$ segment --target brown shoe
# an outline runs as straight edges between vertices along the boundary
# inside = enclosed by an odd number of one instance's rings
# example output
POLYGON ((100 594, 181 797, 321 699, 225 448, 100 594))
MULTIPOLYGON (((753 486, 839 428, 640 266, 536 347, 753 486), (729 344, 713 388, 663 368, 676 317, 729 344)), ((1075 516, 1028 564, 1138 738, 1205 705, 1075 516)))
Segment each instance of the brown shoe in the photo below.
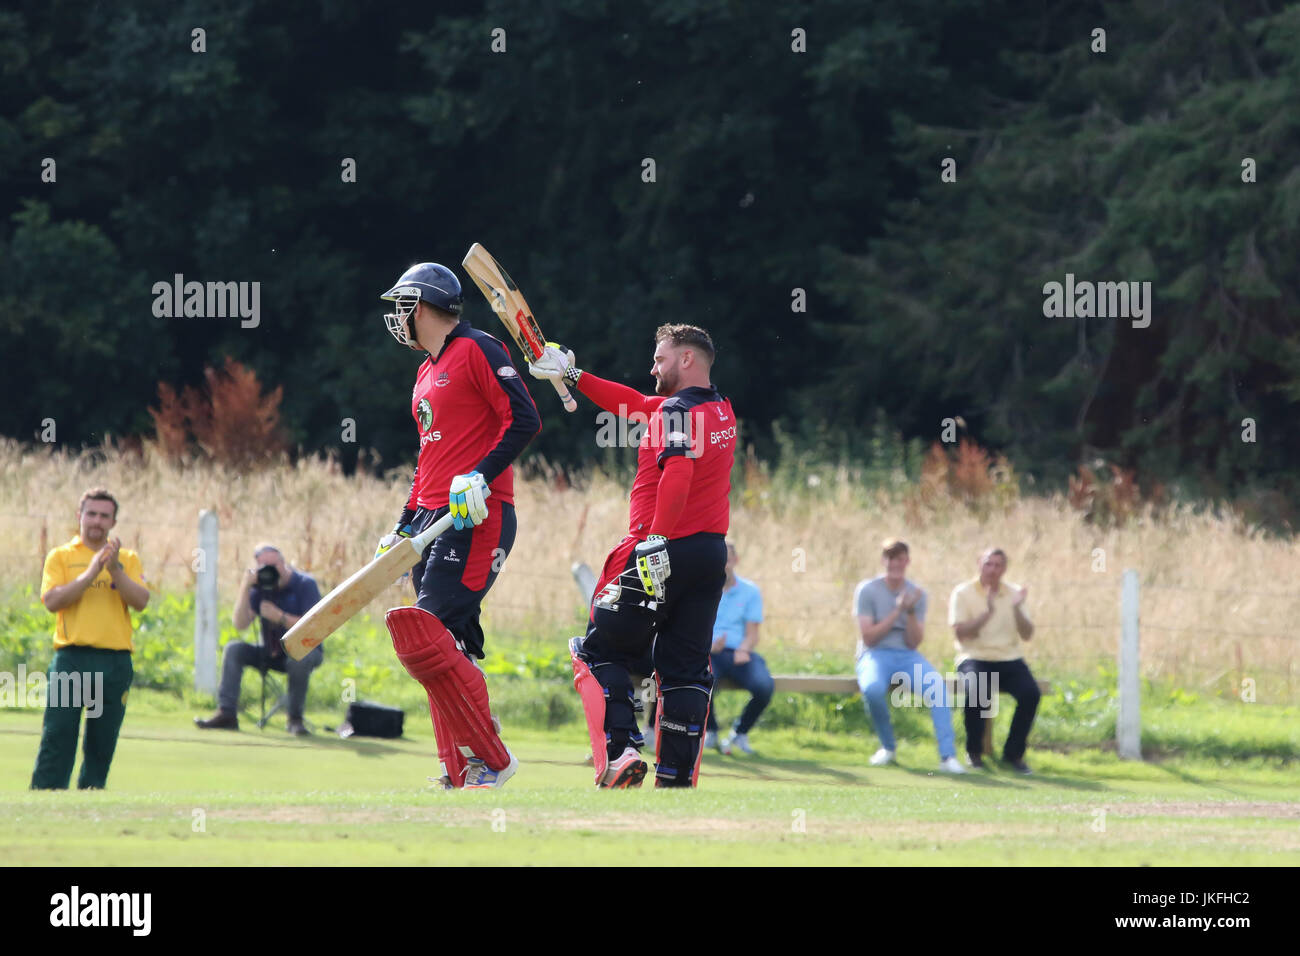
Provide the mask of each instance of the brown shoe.
POLYGON ((195 717, 194 722, 200 729, 218 729, 239 730, 239 725, 236 713, 219 710, 210 718, 206 720, 195 717))
POLYGON ((301 719, 297 720, 290 719, 287 723, 287 732, 291 735, 297 737, 310 735, 310 731, 307 730, 301 719))

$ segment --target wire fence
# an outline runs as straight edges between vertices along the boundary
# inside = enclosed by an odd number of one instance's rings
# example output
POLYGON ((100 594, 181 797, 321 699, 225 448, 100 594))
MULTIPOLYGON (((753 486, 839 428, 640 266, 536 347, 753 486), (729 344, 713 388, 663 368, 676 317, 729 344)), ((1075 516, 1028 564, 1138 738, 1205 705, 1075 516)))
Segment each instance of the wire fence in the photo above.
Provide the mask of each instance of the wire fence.
MULTIPOLYGON (((1143 581, 1141 587, 1142 672, 1146 677, 1231 695, 1248 684, 1264 699, 1294 703, 1298 700, 1294 666, 1299 635, 1289 624, 1300 618, 1300 591, 1256 585, 1242 588, 1143 581)), ((1045 586, 1030 581, 1030 615, 1037 629, 1025 652, 1032 667, 1048 676, 1088 675, 1113 670, 1120 627, 1118 574, 1085 578, 1051 577, 1045 586)), ((830 659, 851 660, 857 631, 850 605, 855 582, 805 575, 796 584, 759 582, 765 602, 762 642, 785 659, 821 651, 830 659)), ((566 624, 578 627, 587 614, 584 603, 568 569, 511 560, 485 603, 485 622, 498 633, 540 634, 566 624)), ((198 516, 193 524, 132 518, 130 536, 123 536, 124 546, 140 552, 152 589, 184 592, 194 588, 198 516)), ((21 527, 0 542, 0 577, 10 590, 39 589, 44 555, 75 532, 67 518, 47 513, 0 511, 0 522, 21 527)), ((315 574, 325 592, 370 557, 345 542, 313 539, 309 528, 297 545, 295 565, 315 574)), ((242 569, 250 563, 252 545, 266 537, 263 531, 222 522, 218 559, 223 603, 231 600, 242 569)), ((960 580, 922 582, 929 595, 926 655, 942 660, 952 649, 947 633, 947 596, 960 580)), ((386 606, 412 599, 409 581, 377 600, 386 606)))

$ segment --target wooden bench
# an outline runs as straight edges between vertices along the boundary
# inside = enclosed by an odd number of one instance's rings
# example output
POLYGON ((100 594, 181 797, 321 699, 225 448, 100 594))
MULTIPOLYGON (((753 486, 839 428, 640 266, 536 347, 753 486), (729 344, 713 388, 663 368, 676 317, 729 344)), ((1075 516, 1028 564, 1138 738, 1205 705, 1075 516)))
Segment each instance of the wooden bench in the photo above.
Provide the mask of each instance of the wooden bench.
MULTIPOLYGON (((775 692, 800 693, 827 693, 860 696, 860 690, 856 678, 824 675, 773 675, 774 688, 775 692)), ((985 719, 984 726, 983 753, 993 754, 993 719, 985 719)), ((743 690, 729 680, 723 680, 716 683, 717 690, 743 690)), ((1046 696, 1052 689, 1051 682, 1039 679, 1037 684, 1041 693, 1046 696)), ((948 687, 950 693, 956 696, 958 682, 949 678, 948 687)), ((901 685, 901 681, 895 681, 891 686, 891 690, 901 685)))
MULTIPOLYGON (((860 692, 856 678, 830 675, 773 675, 774 692, 799 693, 824 693, 860 696, 860 692)), ((575 582, 587 605, 590 606, 596 582, 595 575, 587 565, 576 562, 571 569, 575 582)), ((654 699, 652 679, 634 676, 632 683, 645 689, 644 701, 647 708, 654 699)), ((993 719, 986 719, 984 727, 983 753, 992 753, 993 719)), ((729 680, 720 680, 714 687, 719 690, 743 690, 729 680)), ((1041 694, 1046 695, 1052 691, 1050 681, 1037 680, 1041 694)), ((948 690, 956 697, 957 681, 948 679, 948 690)), ((900 686, 897 680, 890 688, 900 686)))

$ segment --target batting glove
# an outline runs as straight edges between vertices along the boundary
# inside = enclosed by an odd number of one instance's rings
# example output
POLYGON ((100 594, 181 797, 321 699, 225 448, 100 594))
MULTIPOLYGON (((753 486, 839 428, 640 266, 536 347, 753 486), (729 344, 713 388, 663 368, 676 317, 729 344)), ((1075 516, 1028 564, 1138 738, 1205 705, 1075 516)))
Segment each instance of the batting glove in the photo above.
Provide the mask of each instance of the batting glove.
POLYGON ((373 558, 377 559, 402 539, 411 537, 412 528, 410 524, 403 525, 398 524, 391 532, 380 539, 373 558))
POLYGON ((487 491, 486 481, 480 472, 474 471, 468 474, 454 476, 449 491, 449 506, 455 528, 459 530, 468 527, 475 527, 484 521, 488 515, 486 503, 487 491))
POLYGON ((646 594, 660 602, 664 601, 665 583, 670 574, 670 564, 667 549, 668 539, 661 535, 652 535, 635 547, 636 568, 646 594))
POLYGON ((529 363, 529 371, 535 378, 544 380, 576 382, 582 371, 574 367, 575 357, 572 351, 557 343, 547 342, 542 355, 529 363))

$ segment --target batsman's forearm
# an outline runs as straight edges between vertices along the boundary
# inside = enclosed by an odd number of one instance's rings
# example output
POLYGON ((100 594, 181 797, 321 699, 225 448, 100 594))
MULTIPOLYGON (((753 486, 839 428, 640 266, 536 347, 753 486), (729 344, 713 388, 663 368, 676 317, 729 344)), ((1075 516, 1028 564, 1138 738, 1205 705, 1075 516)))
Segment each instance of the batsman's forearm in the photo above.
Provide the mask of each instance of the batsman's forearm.
POLYGON ((418 507, 417 491, 419 470, 417 461, 416 467, 413 471, 413 474, 407 500, 401 517, 399 520, 398 527, 404 526, 414 515, 418 507))
POLYGON ((598 377, 584 370, 575 388, 601 408, 625 418, 634 413, 649 415, 662 404, 663 399, 657 396, 646 396, 629 387, 598 377))
POLYGON ((540 417, 533 408, 529 415, 516 415, 503 431, 500 439, 490 452, 474 468, 483 475, 486 483, 491 484, 523 451, 541 429, 540 417))
POLYGON ((657 489, 656 508, 648 534, 671 537, 686 503, 690 488, 693 473, 694 461, 684 456, 676 455, 665 460, 664 468, 657 489))
MULTIPOLYGON (((493 393, 495 405, 501 415, 502 427, 492 448, 475 467, 489 484, 496 480, 512 463, 541 430, 542 425, 540 416, 530 394, 517 374, 503 378, 498 374, 492 376, 492 383, 487 387, 496 389, 493 393)), ((508 356, 502 351, 500 360, 509 361, 508 356)))

